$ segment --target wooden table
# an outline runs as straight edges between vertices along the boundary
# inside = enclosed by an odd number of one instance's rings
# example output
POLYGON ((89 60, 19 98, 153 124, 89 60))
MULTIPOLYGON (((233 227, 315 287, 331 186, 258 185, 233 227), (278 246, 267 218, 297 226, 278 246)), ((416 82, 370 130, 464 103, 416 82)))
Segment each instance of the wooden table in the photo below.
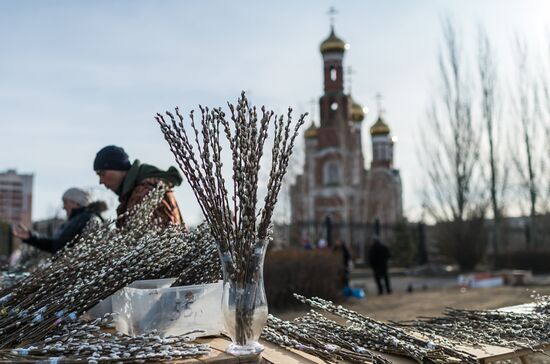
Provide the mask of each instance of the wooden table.
MULTIPOLYGON (((174 363, 188 364, 191 363, 216 363, 220 364, 255 363, 296 364, 296 363, 315 364, 321 364, 325 362, 319 358, 297 350, 288 350, 266 341, 260 339, 260 343, 265 347, 260 357, 256 356, 237 357, 225 352, 225 350, 230 344, 230 340, 223 336, 199 338, 194 341, 210 345, 211 351, 209 354, 196 358, 192 358, 174 361, 174 363)), ((462 350, 475 356, 478 360, 480 364, 486 364, 504 360, 512 360, 512 362, 524 364, 531 364, 538 361, 537 356, 544 356, 545 354, 534 352, 528 349, 522 349, 518 350, 502 347, 486 345, 479 345, 474 347, 470 346, 458 346, 456 349, 462 350)), ((529 313, 533 308, 534 304, 525 304, 516 306, 506 307, 498 310, 520 313, 529 313)), ((403 357, 389 354, 377 353, 394 363, 401 364, 411 364, 416 362, 410 359, 403 357)), ((540 346, 538 349, 550 352, 550 344, 540 346)), ((549 358, 546 353, 545 359, 549 358)))
MULTIPOLYGON (((197 338, 196 342, 209 344, 211 348, 211 353, 201 357, 177 361, 177 363, 217 363, 221 364, 260 363, 293 364, 299 363, 312 364, 320 364, 325 363, 323 360, 303 352, 294 350, 290 351, 268 342, 260 340, 265 349, 260 358, 258 356, 238 357, 228 354, 224 351, 230 343, 230 340, 224 337, 197 338)), ((486 364, 498 361, 516 359, 515 362, 525 364, 531 364, 534 358, 545 354, 534 352, 528 349, 513 350, 513 349, 495 346, 484 345, 480 345, 476 347, 466 346, 460 346, 456 348, 469 353, 477 357, 480 364, 486 364)), ((416 363, 413 360, 403 357, 387 354, 377 353, 397 364, 407 364, 416 363)), ((546 351, 550 349, 550 344, 538 348, 546 351)))
POLYGON ((238 357, 232 355, 224 352, 231 342, 228 338, 222 336, 216 337, 199 338, 194 341, 207 344, 211 347, 211 352, 205 356, 178 361, 178 363, 221 363, 225 364, 248 363, 277 363, 294 364, 298 363, 315 364, 320 364, 325 362, 320 359, 303 352, 287 350, 266 341, 260 339, 260 343, 265 347, 260 357, 254 355, 250 356, 238 357))
MULTIPOLYGON (((297 350, 288 350, 266 341, 260 339, 260 343, 264 346, 264 350, 261 356, 236 357, 225 352, 230 343, 229 339, 223 336, 215 337, 197 338, 195 342, 207 344, 212 348, 210 353, 201 357, 182 360, 177 361, 177 363, 217 363, 222 364, 255 363, 296 364, 296 363, 315 364, 326 363, 319 358, 297 350)), ((528 349, 522 349, 516 350, 503 347, 486 345, 470 346, 458 346, 456 349, 462 350, 475 356, 478 360, 480 364, 487 364, 506 360, 512 363, 530 364, 543 362, 540 358, 548 359, 548 353, 550 353, 550 343, 536 348, 546 352, 546 354, 534 352, 528 349)), ((533 309, 535 304, 520 305, 502 308, 498 310, 519 313, 530 313, 533 309)), ((377 353, 396 364, 412 364, 417 362, 404 357, 389 354, 377 353)))
MULTIPOLYGON (((177 363, 217 363, 221 364, 252 363, 257 363, 266 364, 270 363, 279 364, 296 364, 300 363, 309 364, 323 364, 326 362, 321 359, 298 350, 288 350, 266 341, 260 339, 260 343, 264 346, 264 350, 260 356, 238 357, 225 353, 225 349, 230 345, 230 339, 223 337, 211 337, 207 338, 198 338, 196 342, 208 344, 211 348, 211 353, 202 357, 183 360, 177 363)), ((417 363, 406 358, 393 355, 378 353, 395 363, 400 364, 404 364, 417 363)))

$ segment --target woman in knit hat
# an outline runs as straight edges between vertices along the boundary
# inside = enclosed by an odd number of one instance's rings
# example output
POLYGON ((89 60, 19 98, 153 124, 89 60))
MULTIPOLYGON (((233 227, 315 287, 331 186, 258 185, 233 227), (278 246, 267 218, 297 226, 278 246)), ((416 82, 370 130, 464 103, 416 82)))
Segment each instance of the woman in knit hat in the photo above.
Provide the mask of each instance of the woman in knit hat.
POLYGON ((76 236, 82 233, 83 230, 90 221, 102 222, 103 220, 100 214, 108 208, 103 201, 92 202, 90 194, 82 189, 76 188, 70 188, 62 195, 63 207, 67 215, 67 221, 58 228, 54 233, 52 237, 43 237, 25 227, 24 225, 20 224, 14 229, 14 235, 26 243, 47 252, 54 254, 66 246, 74 244, 76 236))

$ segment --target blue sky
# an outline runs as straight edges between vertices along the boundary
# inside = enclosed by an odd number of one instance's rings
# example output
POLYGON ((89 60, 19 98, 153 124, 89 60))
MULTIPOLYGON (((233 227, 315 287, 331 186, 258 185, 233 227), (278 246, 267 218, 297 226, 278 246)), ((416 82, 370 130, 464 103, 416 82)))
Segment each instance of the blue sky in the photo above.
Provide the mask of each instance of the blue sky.
MULTIPOLYGON (((482 22, 499 48, 503 71, 507 71, 510 45, 516 33, 523 35, 538 49, 542 49, 544 39, 550 40, 550 1, 461 0, 373 1, 143 1, 47 1, 5 0, 0 2, 0 170, 14 168, 23 173, 35 173, 33 219, 47 218, 61 208, 60 195, 70 186, 87 187, 115 208, 117 199, 98 185, 91 163, 97 150, 108 144, 122 145, 133 158, 165 168, 175 162, 153 118, 154 113, 178 106, 187 111, 199 104, 217 106, 236 99, 241 90, 248 90, 254 104, 264 104, 280 113, 291 105, 299 112, 311 111, 310 100, 322 94, 322 61, 317 47, 329 32, 328 7, 335 6, 338 10, 335 23, 337 34, 351 45, 344 60, 356 70, 353 78, 353 97, 371 110, 363 129, 366 158, 370 163, 370 141, 367 132, 376 115, 375 93, 382 92, 387 121, 399 140, 396 149, 396 166, 401 169, 404 188, 404 209, 411 218, 418 216, 422 175, 419 169, 415 145, 436 80, 436 54, 441 38, 440 21, 448 15, 462 28, 466 41, 473 41, 478 24, 482 22)), ((185 219, 193 225, 202 219, 190 189, 185 185, 178 189, 177 196, 185 219)))

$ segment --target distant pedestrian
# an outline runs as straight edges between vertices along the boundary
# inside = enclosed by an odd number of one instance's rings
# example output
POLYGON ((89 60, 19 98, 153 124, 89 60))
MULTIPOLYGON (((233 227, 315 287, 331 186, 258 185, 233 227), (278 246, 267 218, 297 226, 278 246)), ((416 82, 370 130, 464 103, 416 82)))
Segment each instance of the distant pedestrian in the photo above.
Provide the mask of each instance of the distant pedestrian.
POLYGON ((98 222, 104 221, 100 214, 108 208, 103 201, 92 202, 90 194, 82 189, 76 188, 70 188, 62 195, 63 207, 67 215, 67 221, 56 230, 51 237, 44 237, 32 231, 27 227, 21 224, 14 228, 13 234, 24 242, 41 250, 54 254, 70 244, 74 244, 76 235, 80 235, 89 222, 93 221, 98 222))
MULTIPOLYGON (((147 194, 161 184, 166 185, 168 189, 158 208, 153 212, 162 224, 184 224, 178 205, 173 192, 172 188, 181 184, 182 178, 177 169, 172 166, 166 171, 161 170, 154 166, 147 164, 142 164, 137 159, 131 164, 128 154, 120 147, 111 145, 103 148, 98 152, 94 160, 93 167, 99 178, 99 182, 119 196, 119 205, 116 212, 119 217, 133 207, 141 203, 147 194)), ((124 226, 125 221, 119 218, 117 222, 118 227, 124 226)))
POLYGON ((304 238, 302 241, 302 245, 305 250, 312 250, 314 247, 309 238, 304 238))
POLYGON ((350 265, 351 255, 344 241, 340 239, 337 239, 334 246, 333 251, 338 255, 340 255, 339 259, 341 259, 341 267, 342 277, 341 282, 344 288, 349 287, 350 271, 350 265))
POLYGON ((390 284, 390 280, 388 274, 388 261, 390 258, 390 254, 389 250, 382 242, 379 237, 375 236, 372 244, 368 251, 368 261, 370 264, 373 271, 375 280, 378 288, 379 295, 383 295, 383 287, 382 280, 385 284, 386 291, 389 295, 392 292, 390 284))

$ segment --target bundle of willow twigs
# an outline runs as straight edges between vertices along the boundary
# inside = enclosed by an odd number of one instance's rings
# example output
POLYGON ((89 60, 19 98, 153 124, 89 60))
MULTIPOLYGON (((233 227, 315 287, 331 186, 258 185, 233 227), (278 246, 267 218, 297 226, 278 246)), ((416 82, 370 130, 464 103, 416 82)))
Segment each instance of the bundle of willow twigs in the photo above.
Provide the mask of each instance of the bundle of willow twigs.
POLYGON ((345 319, 349 322, 349 326, 343 326, 314 311, 296 319, 292 322, 286 322, 270 317, 267 328, 262 333, 263 338, 284 347, 290 347, 310 353, 330 362, 342 360, 357 362, 371 361, 377 363, 387 363, 386 359, 369 350, 408 357, 419 363, 451 363, 455 362, 476 363, 476 359, 471 355, 448 346, 426 340, 395 325, 383 323, 319 298, 310 299, 294 294, 298 300, 313 307, 345 319))
POLYGON ((25 279, 30 275, 28 272, 17 272, 3 271, 1 272, 0 281, 0 291, 7 289, 15 285, 25 279))
POLYGON ((201 223, 196 229, 192 230, 186 234, 185 241, 190 249, 184 254, 180 258, 165 275, 167 277, 177 277, 176 281, 171 286, 181 286, 202 284, 206 284, 216 282, 222 279, 222 272, 220 264, 219 255, 216 245, 210 233, 210 227, 205 223, 201 223))
POLYGON ((57 327, 73 322, 84 312, 95 306, 99 302, 135 280, 154 279, 177 276, 184 273, 177 279, 182 282, 190 282, 217 281, 221 275, 219 264, 209 262, 201 272, 197 266, 188 271, 186 264, 195 258, 199 263, 205 259, 212 260, 212 254, 197 258, 196 253, 212 252, 214 247, 206 248, 201 244, 213 245, 207 226, 202 226, 192 233, 186 233, 181 226, 159 227, 152 218, 153 214, 166 190, 161 188, 151 192, 140 206, 133 210, 127 217, 127 223, 123 229, 112 229, 113 222, 88 228, 73 246, 58 253, 44 266, 20 283, 0 292, 0 348, 11 348, 39 341, 57 327))
POLYGON ((456 343, 464 343, 473 345, 480 344, 485 344, 517 348, 525 348, 534 349, 542 344, 550 343, 550 316, 535 312, 529 314, 490 310, 472 310, 448 308, 442 317, 419 318, 418 320, 401 322, 400 325, 412 328, 439 341, 441 337, 456 343))
POLYGON ((191 343, 188 334, 175 337, 160 337, 154 332, 134 337, 129 336, 119 333, 113 334, 103 331, 102 328, 113 326, 114 322, 111 315, 107 315, 102 319, 96 319, 92 321, 87 321, 79 319, 60 327, 49 334, 42 340, 22 348, 0 350, 0 360, 11 361, 19 361, 69 363, 78 363, 87 362, 91 364, 102 362, 144 362, 169 361, 202 355, 210 351, 208 345, 191 343))
POLYGON ((176 160, 193 191, 223 255, 230 263, 228 267, 231 275, 243 280, 250 271, 250 261, 255 249, 267 239, 273 211, 299 128, 304 122, 306 114, 302 115, 292 129, 292 109, 289 108, 286 120, 282 114, 279 118, 262 106, 260 116, 255 106, 250 106, 243 91, 236 106, 229 103, 230 121, 221 108, 200 107, 201 113, 200 127, 195 121, 194 110, 189 115, 191 131, 190 135, 186 130, 183 117, 178 108, 175 109, 175 115, 167 111, 168 122, 162 114, 157 114, 156 118, 176 160), (275 127, 271 159, 271 167, 263 206, 258 212, 258 183, 260 163, 271 123, 275 127), (232 163, 232 195, 228 191, 222 168, 222 145, 224 136, 229 146, 232 163))
POLYGON ((195 124, 194 110, 189 114, 190 128, 189 135, 184 124, 184 118, 177 107, 174 114, 166 110, 167 121, 163 115, 157 114, 156 119, 176 160, 194 193, 218 246, 224 273, 224 279, 235 291, 235 338, 239 345, 244 345, 252 332, 252 322, 256 307, 256 288, 260 284, 263 267, 263 256, 270 237, 271 218, 299 129, 304 122, 306 114, 301 115, 296 124, 292 127, 292 108, 288 110, 286 121, 283 115, 278 117, 263 107, 259 110, 254 106, 250 106, 243 91, 236 106, 228 103, 230 118, 219 108, 200 107, 201 113, 200 127, 195 124), (272 123, 275 128, 267 190, 263 206, 258 208, 258 194, 259 174, 264 147, 272 123), (232 187, 226 186, 222 161, 224 137, 228 145, 231 159, 232 187))
POLYGON ((316 318, 313 324, 300 320, 290 322, 279 319, 272 315, 268 316, 268 324, 264 329, 262 333, 262 338, 288 349, 294 349, 302 351, 315 356, 332 363, 342 361, 363 363, 368 362, 379 364, 387 364, 392 362, 387 359, 366 349, 366 348, 351 341, 342 340, 339 334, 345 331, 345 327, 320 315, 316 318))
POLYGON ((545 315, 550 315, 550 296, 546 295, 542 295, 534 291, 532 296, 535 304, 534 311, 545 315))

